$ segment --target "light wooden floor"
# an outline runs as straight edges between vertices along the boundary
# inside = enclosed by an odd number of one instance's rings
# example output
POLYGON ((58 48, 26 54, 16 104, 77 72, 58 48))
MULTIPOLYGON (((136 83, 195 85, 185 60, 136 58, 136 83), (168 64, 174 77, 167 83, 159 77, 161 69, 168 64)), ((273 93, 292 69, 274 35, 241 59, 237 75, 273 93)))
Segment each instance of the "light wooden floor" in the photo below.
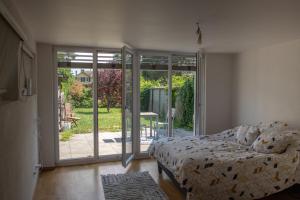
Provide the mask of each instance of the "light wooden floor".
MULTIPOLYGON (((164 174, 160 175, 158 173, 156 161, 149 159, 145 160, 139 160, 133 161, 133 163, 125 169, 121 166, 121 162, 115 162, 78 166, 64 167, 60 167, 53 170, 42 172, 39 179, 35 194, 35 200, 104 200, 104 195, 100 175, 103 174, 107 174, 124 173, 142 171, 149 171, 154 180, 158 183, 164 192, 168 195, 170 200, 184 200, 185 198, 173 184, 171 180, 164 174)), ((294 200, 299 199, 299 194, 294 195, 289 191, 285 191, 267 198, 266 200, 294 200)))
POLYGON ((110 174, 143 171, 149 171, 154 180, 156 181, 169 197, 172 200, 184 200, 184 197, 173 184, 171 180, 164 174, 159 177, 156 161, 148 159, 146 160, 136 160, 125 169, 122 167, 121 162, 114 162, 79 166, 61 167, 41 173, 36 190, 35 196, 35 200, 99 200, 104 200, 104 195, 100 175, 103 174, 110 174))

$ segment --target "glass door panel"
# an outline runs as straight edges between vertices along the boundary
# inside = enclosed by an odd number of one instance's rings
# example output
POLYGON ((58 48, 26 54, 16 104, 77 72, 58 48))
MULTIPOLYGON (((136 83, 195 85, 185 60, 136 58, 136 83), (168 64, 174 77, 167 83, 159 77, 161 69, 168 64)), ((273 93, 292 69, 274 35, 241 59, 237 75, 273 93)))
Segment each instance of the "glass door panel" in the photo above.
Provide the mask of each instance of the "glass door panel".
POLYGON ((122 110, 121 106, 122 104, 122 75, 121 52, 106 52, 97 52, 97 92, 98 96, 97 100, 98 106, 98 124, 99 146, 99 156, 118 155, 122 153, 122 110))
POLYGON ((167 136, 168 130, 168 56, 157 56, 141 55, 140 58, 140 119, 140 152, 147 152, 150 145, 153 140, 162 137, 167 136))
POLYGON ((133 52, 129 49, 127 47, 123 47, 122 50, 122 63, 123 77, 122 82, 123 80, 122 97, 122 163, 125 168, 133 158, 133 147, 132 149, 133 143, 133 99, 133 52))
POLYGON ((93 54, 88 52, 69 52, 57 51, 57 78, 58 82, 57 91, 58 123, 59 137, 59 160, 85 158, 94 156, 93 112, 93 79, 92 58, 93 54))
POLYGON ((180 55, 173 55, 172 58, 172 120, 172 135, 176 137, 191 136, 195 135, 195 113, 196 91, 196 55, 192 56, 180 55))

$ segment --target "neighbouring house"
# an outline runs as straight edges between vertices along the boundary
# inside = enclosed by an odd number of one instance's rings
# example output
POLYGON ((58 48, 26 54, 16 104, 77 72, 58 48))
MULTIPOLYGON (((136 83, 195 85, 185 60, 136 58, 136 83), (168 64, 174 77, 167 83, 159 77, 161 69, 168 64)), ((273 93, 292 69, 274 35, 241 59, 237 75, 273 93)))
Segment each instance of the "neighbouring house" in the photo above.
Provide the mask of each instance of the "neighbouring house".
POLYGON ((76 80, 77 80, 84 84, 90 84, 92 82, 93 72, 91 71, 87 71, 83 69, 82 69, 80 73, 78 74, 76 74, 76 80))

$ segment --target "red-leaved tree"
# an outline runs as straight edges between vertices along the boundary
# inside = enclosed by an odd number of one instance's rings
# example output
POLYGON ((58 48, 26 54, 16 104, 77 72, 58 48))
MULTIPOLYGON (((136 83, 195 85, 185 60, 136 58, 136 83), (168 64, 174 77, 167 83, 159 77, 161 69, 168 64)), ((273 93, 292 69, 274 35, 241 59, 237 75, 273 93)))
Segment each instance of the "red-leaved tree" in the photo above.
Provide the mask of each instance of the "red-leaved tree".
POLYGON ((106 104, 107 111, 110 112, 111 105, 112 106, 117 106, 121 105, 122 87, 122 70, 108 69, 100 69, 102 70, 98 70, 98 97, 102 102, 102 104, 106 104))

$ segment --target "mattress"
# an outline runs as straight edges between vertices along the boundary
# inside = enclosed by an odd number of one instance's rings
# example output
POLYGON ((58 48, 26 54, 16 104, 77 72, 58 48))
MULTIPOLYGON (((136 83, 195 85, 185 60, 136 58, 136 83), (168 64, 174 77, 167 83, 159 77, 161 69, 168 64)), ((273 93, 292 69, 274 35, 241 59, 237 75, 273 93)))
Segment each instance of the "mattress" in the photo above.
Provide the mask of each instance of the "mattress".
POLYGON ((258 153, 252 150, 247 146, 237 144, 232 138, 234 136, 224 138, 224 135, 232 135, 231 133, 228 133, 200 138, 196 137, 170 138, 163 138, 151 145, 150 154, 163 164, 168 170, 172 172, 180 185, 188 191, 187 195, 187 199, 194 200, 204 199, 208 200, 213 199, 258 199, 272 194, 278 192, 291 186, 297 182, 296 172, 299 165, 299 152, 292 148, 288 148, 286 152, 281 154, 268 154, 258 153))

